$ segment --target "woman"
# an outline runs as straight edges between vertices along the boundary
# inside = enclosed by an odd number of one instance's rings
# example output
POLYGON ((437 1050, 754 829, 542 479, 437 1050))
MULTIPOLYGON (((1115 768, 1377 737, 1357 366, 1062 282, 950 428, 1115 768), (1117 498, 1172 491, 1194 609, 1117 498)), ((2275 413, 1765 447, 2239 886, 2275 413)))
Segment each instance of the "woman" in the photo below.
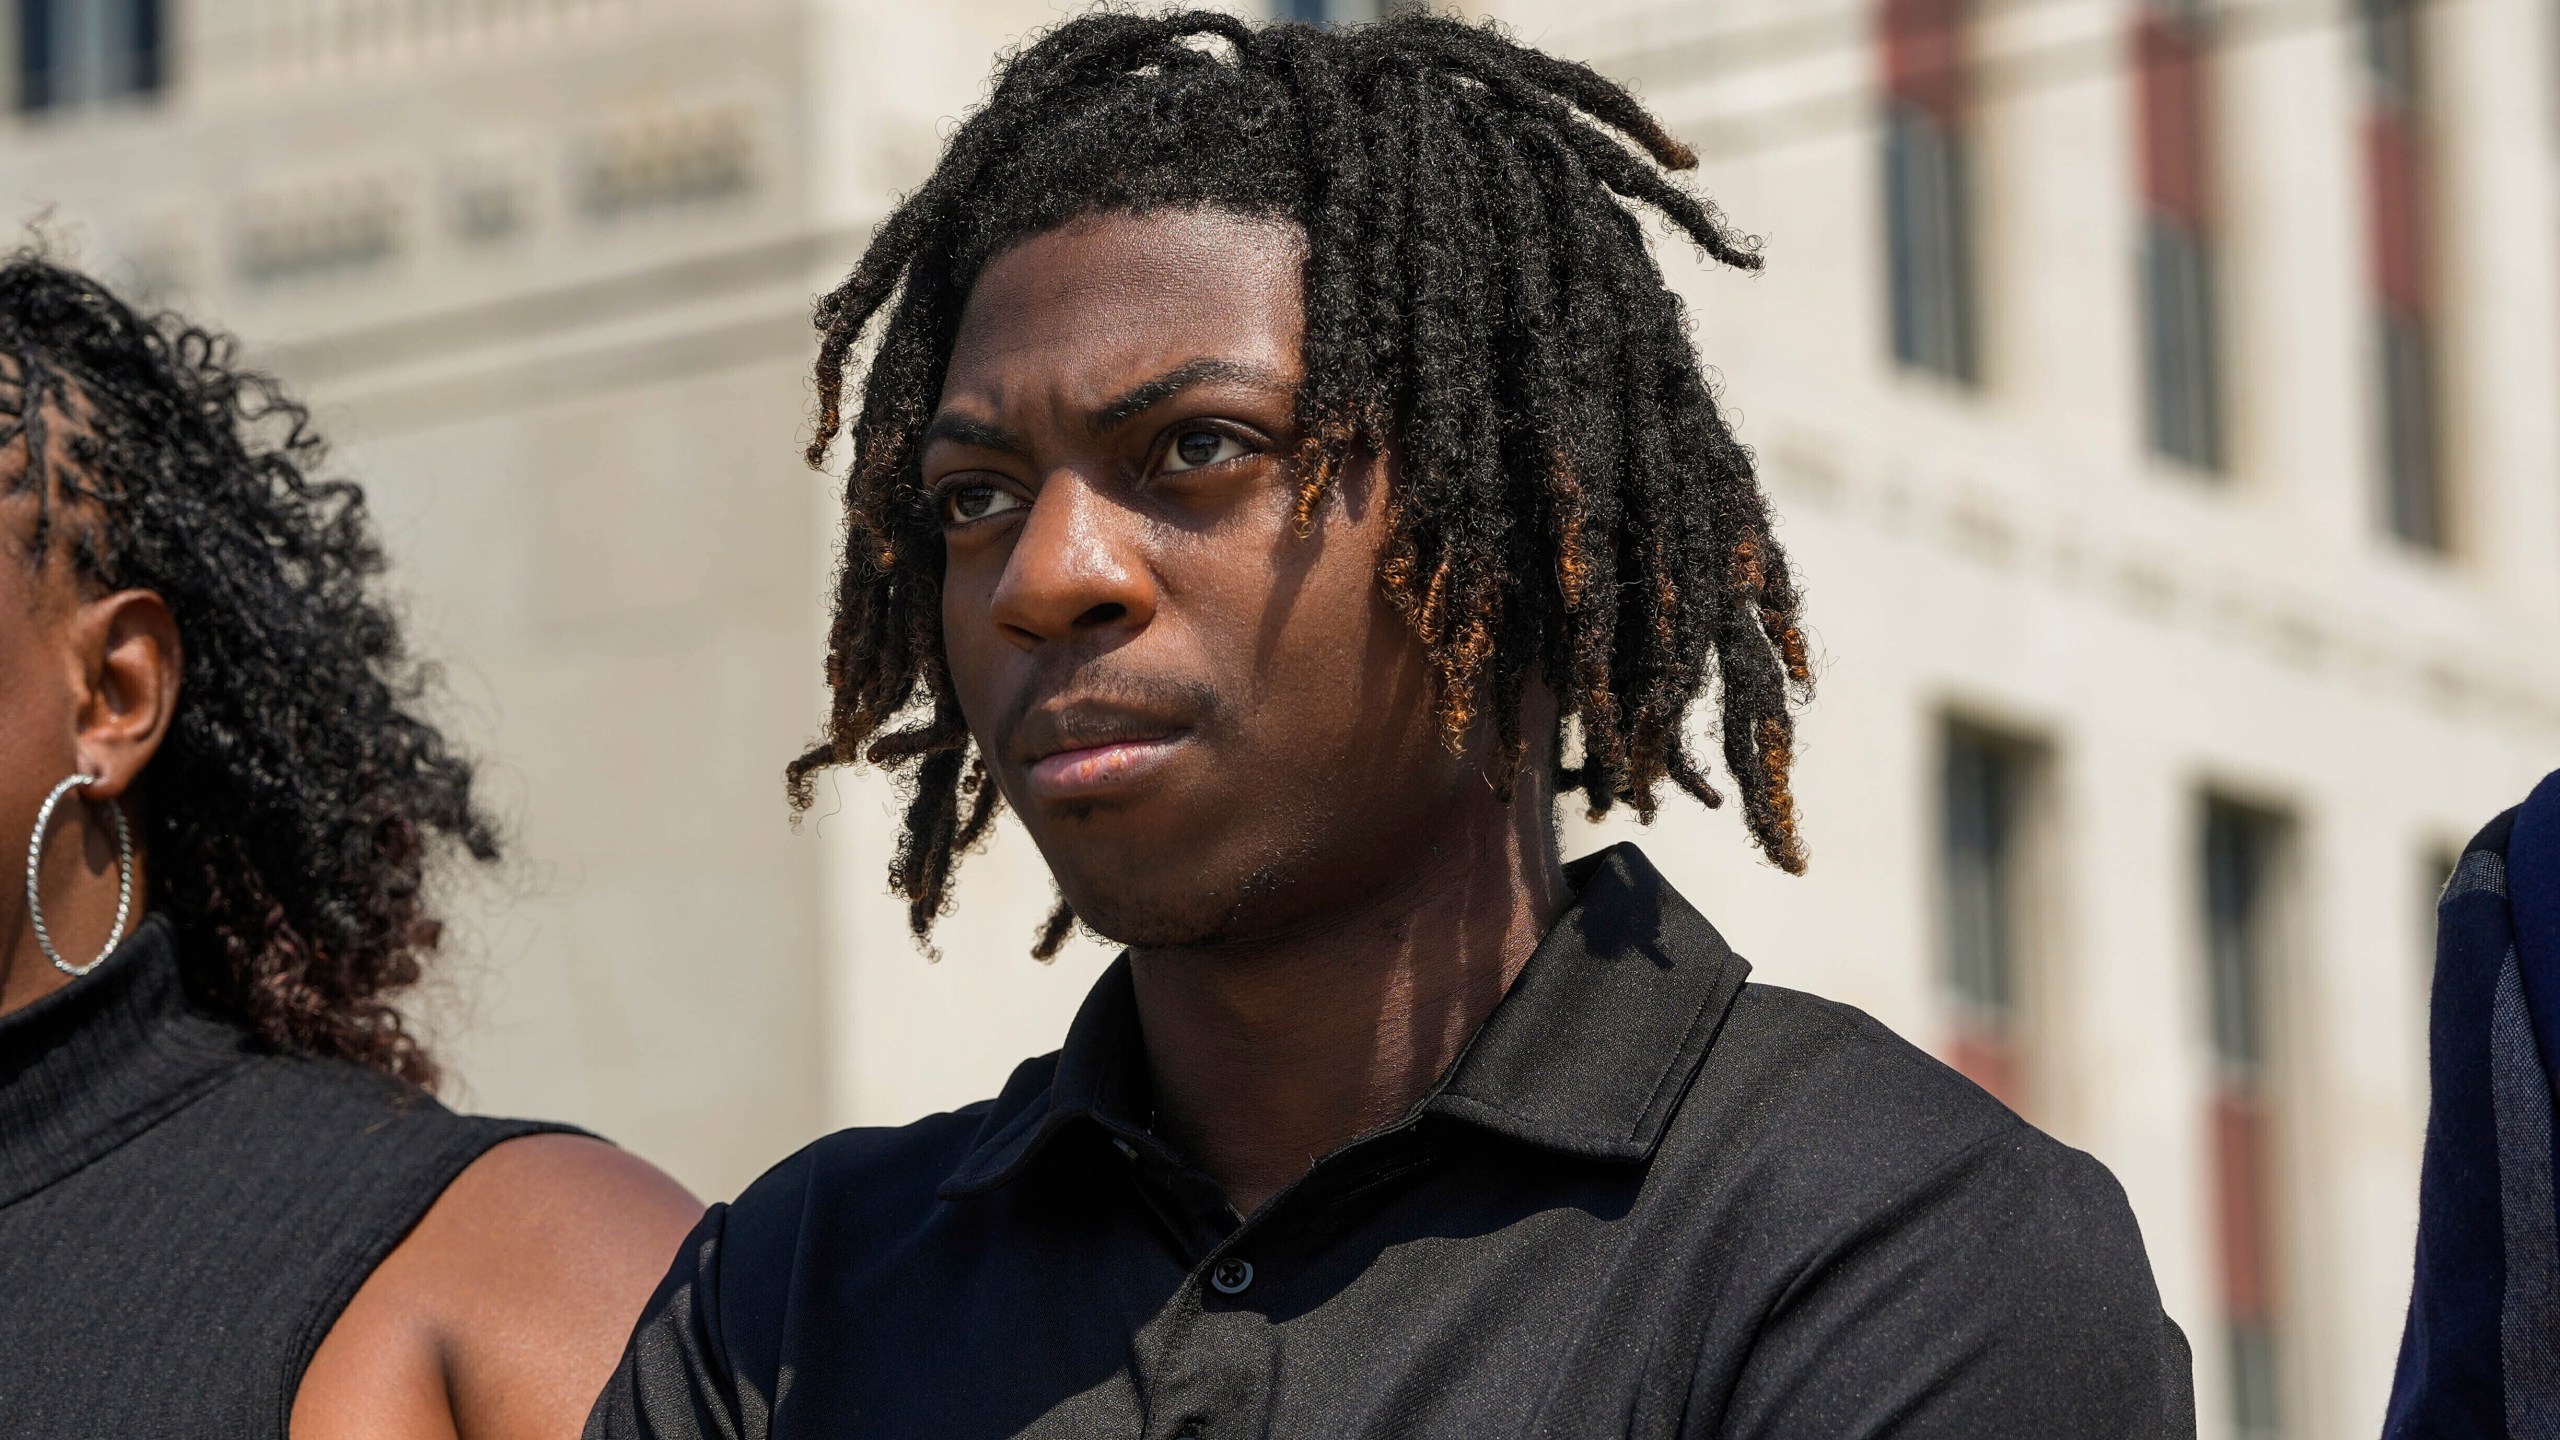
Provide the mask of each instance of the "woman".
POLYGON ((420 712, 423 678, 372 583, 383 562, 356 487, 314 477, 321 451, 301 407, 234 363, 230 340, 175 322, 148 323, 89 278, 24 255, 0 264, 0 835, 27 837, 25 883, 0 884, 0 1430, 11 1436, 536 1436, 572 1434, 700 1205, 654 1168, 562 1126, 455 1116, 428 1094, 436 1072, 394 1003, 432 957, 441 930, 426 891, 439 863, 496 856, 492 827, 471 796, 471 770, 420 712))

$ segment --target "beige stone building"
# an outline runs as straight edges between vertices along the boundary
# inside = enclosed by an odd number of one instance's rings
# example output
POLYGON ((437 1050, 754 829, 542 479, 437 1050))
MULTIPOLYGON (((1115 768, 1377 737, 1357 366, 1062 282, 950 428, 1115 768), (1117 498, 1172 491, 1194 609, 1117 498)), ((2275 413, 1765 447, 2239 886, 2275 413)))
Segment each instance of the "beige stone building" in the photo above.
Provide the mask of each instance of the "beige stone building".
MULTIPOLYGON (((2197 1363, 2207 1437, 2344 1437, 2376 1428, 2404 1305, 2421 1122, 2429 901, 2452 847, 2560 757, 2560 32, 2544 0, 2357 6, 2338 0, 1521 0, 1470 7, 1634 83, 1702 153, 1701 181, 1771 257, 1757 278, 1666 257, 1780 503, 1825 659, 1800 782, 1816 866, 1800 881, 1759 866, 1728 816, 1673 812, 1643 842, 1767 979, 1855 1002, 1963 1066, 2123 1179, 2197 1363)), ((435 1016, 469 1104, 582 1120, 722 1196, 815 1133, 966 1102, 1054 1040, 1105 954, 1090 942, 1045 968, 1024 955, 1049 889, 1016 832, 971 863, 937 963, 916 953, 881 885, 892 796, 847 781, 795 832, 778 774, 815 728, 832 482, 803 471, 808 306, 982 88, 991 55, 1060 12, 1025 0, 28 0, 17 8, 18 123, 0 142, 0 198, 81 261, 232 327, 313 397, 393 540, 419 643, 447 664, 454 713, 516 838, 508 869, 476 884, 435 1016)))

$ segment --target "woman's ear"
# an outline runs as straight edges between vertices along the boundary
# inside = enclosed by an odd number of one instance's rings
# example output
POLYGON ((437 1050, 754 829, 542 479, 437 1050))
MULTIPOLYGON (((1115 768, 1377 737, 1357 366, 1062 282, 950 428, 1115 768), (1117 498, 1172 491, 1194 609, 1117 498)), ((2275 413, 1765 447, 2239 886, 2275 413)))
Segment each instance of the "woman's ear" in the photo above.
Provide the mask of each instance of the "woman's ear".
POLYGON ((177 625, 165 601, 153 591, 121 590, 80 605, 71 627, 82 670, 82 687, 78 695, 76 747, 83 771, 99 777, 86 793, 96 800, 111 800, 126 792, 151 759, 165 735, 177 702, 183 666, 177 625))

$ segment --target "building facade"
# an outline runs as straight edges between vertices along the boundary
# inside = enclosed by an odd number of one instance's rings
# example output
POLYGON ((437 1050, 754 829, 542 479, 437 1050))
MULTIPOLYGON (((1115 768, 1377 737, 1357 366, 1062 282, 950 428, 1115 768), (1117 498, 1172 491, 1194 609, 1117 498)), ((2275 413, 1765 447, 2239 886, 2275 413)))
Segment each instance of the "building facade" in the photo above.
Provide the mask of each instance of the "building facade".
POLYGON ((1802 787, 1815 865, 1803 882, 1738 862, 1740 838, 1719 816, 1666 819, 1650 842, 1767 979, 1853 1000, 1938 1050, 2048 1129, 2108 1161, 2133 1197, 2170 1306, 2195 1345, 2203 1433, 2238 1440, 2375 1431, 2405 1306, 2421 1130, 2431 900, 2462 838, 2560 762, 2560 368, 2554 8, 2521 0, 2456 5, 1899 0, 1857 6, 1604 4, 1500 7, 1520 31, 1630 81, 1702 155, 1701 184, 1767 245, 1768 271, 1747 279, 1676 265, 1698 331, 1770 479, 1828 663, 1808 724, 1802 787))
MULTIPOLYGON (((1824 661, 1798 785, 1815 864, 1801 880, 1760 865, 1727 814, 1671 810, 1649 830, 1566 821, 1570 849, 1635 837, 1768 980, 1864 1006, 2116 1171, 2140 1216, 2169 1305, 2195 1344, 2204 1434, 2234 1440, 2369 1433, 2378 1422, 2405 1302, 2420 1129, 2431 895, 2460 840, 2560 759, 2560 77, 2560 24, 2546 0, 1823 0, 1515 0, 1466 7, 1632 83, 1703 156, 1698 182, 1767 247, 1758 277, 1663 256, 1782 512, 1824 661)), ((0 195, 74 260, 224 324, 308 393, 387 527, 419 646, 446 664, 450 708, 515 839, 507 867, 457 884, 460 930, 431 1011, 466 1104, 590 1123, 717 1196, 834 1125, 896 1122, 989 1093, 1016 1059, 1050 1048, 1108 951, 1087 939, 1046 967, 1026 957, 1050 888, 1017 829, 971 860, 931 960, 883 888, 895 796, 848 776, 795 828, 779 774, 814 731, 836 515, 832 480, 804 471, 809 306, 983 88, 989 58, 1056 14, 1027 0, 900 6, 863 0, 24 0, 11 33, 20 118, 0 145, 0 195)), ((1357 21, 1378 4, 1289 0, 1291 16, 1357 21)))

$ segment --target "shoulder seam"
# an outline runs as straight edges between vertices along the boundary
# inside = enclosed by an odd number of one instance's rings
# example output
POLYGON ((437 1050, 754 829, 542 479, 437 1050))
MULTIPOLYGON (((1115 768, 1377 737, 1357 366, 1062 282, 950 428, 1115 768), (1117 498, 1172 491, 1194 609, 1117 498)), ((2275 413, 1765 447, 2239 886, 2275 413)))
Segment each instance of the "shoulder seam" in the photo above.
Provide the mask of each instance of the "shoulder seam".
POLYGON ((1863 1240, 1881 1221, 1899 1211, 1987 1147, 2014 1138, 2020 1131, 2068 1150, 2004 1107, 2001 1122, 1991 1131, 1955 1149, 1865 1213, 1837 1229, 1825 1243, 1814 1248, 1789 1276, 1761 1318, 1763 1327, 1796 1299, 1809 1277, 1863 1240))

